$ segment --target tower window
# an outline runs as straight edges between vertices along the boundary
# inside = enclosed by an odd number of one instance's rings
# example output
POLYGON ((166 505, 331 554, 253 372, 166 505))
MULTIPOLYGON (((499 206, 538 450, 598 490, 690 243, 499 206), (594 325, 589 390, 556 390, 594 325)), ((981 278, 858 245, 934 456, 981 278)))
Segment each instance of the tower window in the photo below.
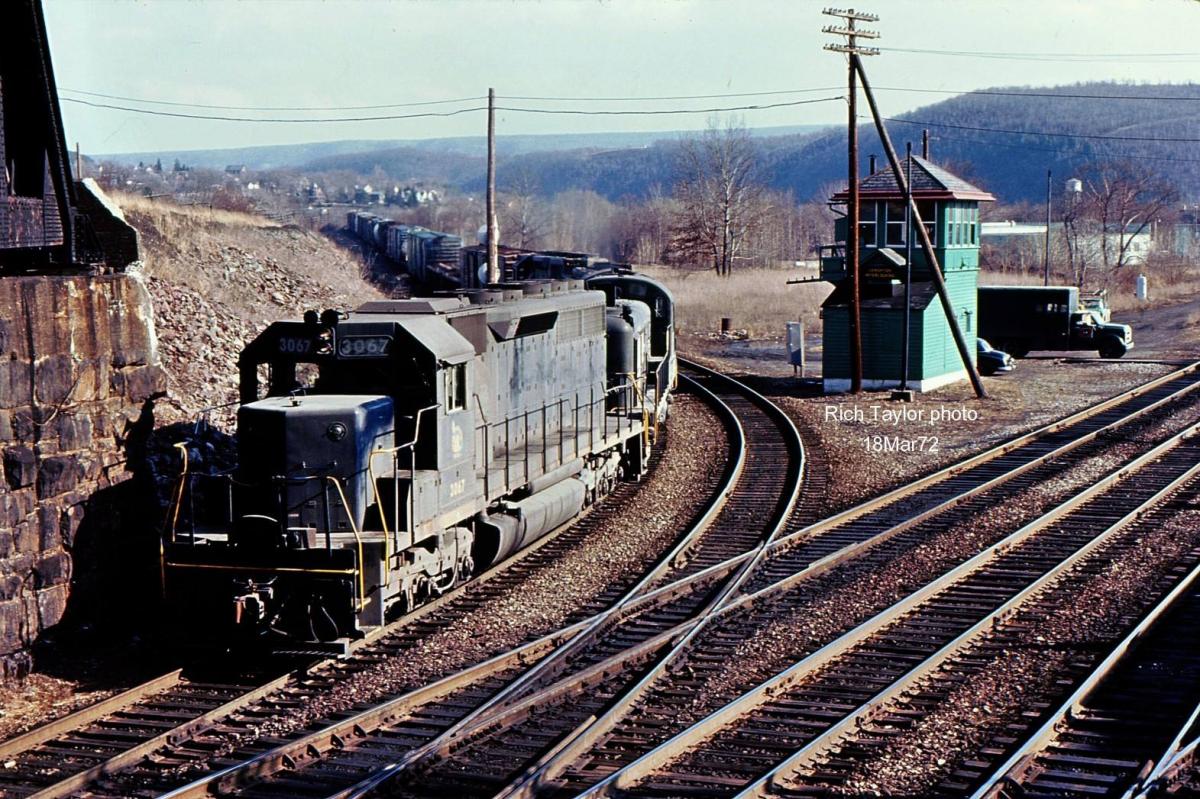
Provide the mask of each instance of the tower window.
POLYGON ((877 247, 876 221, 877 217, 877 207, 875 202, 860 204, 859 233, 859 243, 861 247, 877 247))

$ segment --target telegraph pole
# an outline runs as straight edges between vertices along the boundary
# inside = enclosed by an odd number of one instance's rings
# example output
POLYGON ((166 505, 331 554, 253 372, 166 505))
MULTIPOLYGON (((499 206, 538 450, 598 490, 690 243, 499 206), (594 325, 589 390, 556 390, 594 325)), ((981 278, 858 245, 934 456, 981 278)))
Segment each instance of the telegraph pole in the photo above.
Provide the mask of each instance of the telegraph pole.
POLYGON ((857 77, 854 59, 855 55, 876 55, 879 51, 875 48, 858 46, 857 38, 872 39, 878 38, 877 32, 856 28, 856 22, 876 22, 878 15, 857 12, 853 9, 824 9, 823 14, 845 20, 845 27, 825 26, 823 32, 846 37, 846 43, 832 43, 824 45, 826 50, 849 54, 848 85, 848 224, 846 250, 846 264, 851 287, 849 335, 851 384, 850 391, 856 394, 862 392, 862 375, 861 298, 859 260, 859 180, 857 128, 857 77))
POLYGON ((901 368, 901 391, 908 391, 911 312, 911 293, 913 252, 912 183, 912 143, 908 141, 906 149, 906 177, 904 190, 906 205, 905 222, 906 226, 905 245, 906 249, 905 264, 904 303, 901 368))
POLYGON ((1046 200, 1046 227, 1044 247, 1044 285, 1049 287, 1050 279, 1050 245, 1051 235, 1050 231, 1051 221, 1051 212, 1052 172, 1048 168, 1047 173, 1046 200))
POLYGON ((486 223, 487 233, 487 282, 491 284, 500 283, 498 257, 498 229, 495 204, 495 175, 496 167, 495 144, 495 96, 493 87, 488 89, 487 157, 486 223))
POLYGON ((908 207, 931 273, 932 279, 961 360, 977 396, 985 399, 987 395, 972 357, 974 346, 968 343, 958 324, 953 307, 936 254, 920 213, 908 192, 908 181, 905 177, 890 137, 876 103, 875 98, 861 61, 856 54, 851 54, 850 59, 853 67, 857 69, 879 137, 899 186, 908 198, 908 207))

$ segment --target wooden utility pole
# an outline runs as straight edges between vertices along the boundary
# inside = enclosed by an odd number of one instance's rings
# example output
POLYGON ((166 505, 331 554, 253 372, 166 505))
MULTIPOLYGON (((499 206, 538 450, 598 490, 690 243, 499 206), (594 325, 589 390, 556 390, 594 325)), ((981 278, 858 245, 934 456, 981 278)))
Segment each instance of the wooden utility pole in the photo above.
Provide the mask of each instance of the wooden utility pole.
POLYGON ((83 181, 83 176, 81 154, 80 145, 78 141, 76 143, 75 151, 76 171, 74 180, 78 181, 83 181))
POLYGON ((905 199, 906 203, 905 268, 903 329, 902 334, 901 379, 900 391, 908 391, 911 314, 911 294, 913 253, 912 178, 912 143, 908 142, 906 148, 906 162, 905 199))
POLYGON ((862 391, 863 368, 862 363, 861 300, 859 258, 859 180, 857 128, 857 81, 854 59, 856 55, 876 55, 878 49, 857 46, 857 38, 878 39, 877 32, 855 28, 858 21, 873 22, 879 20, 877 15, 856 12, 855 10, 825 9, 823 14, 845 19, 846 27, 825 26, 823 32, 847 37, 845 43, 826 44, 824 49, 849 54, 848 85, 848 224, 845 261, 850 280, 850 308, 849 333, 851 392, 856 394, 862 391))
POLYGON ((1050 249, 1051 233, 1050 229, 1051 223, 1052 193, 1052 171, 1048 168, 1047 173, 1046 204, 1046 229, 1044 243, 1044 285, 1049 287, 1050 281, 1050 249))
POLYGON ((489 284, 499 283, 501 278, 499 270, 498 255, 498 229, 495 204, 496 185, 495 180, 496 163, 495 148, 495 96, 493 87, 488 89, 487 158, 486 224, 487 246, 487 280, 489 284))
POLYGON ((927 230, 911 195, 908 191, 908 183, 878 108, 867 77, 857 54, 850 53, 851 64, 858 72, 879 136, 899 187, 908 199, 909 212, 912 216, 912 223, 919 238, 943 309, 962 362, 977 396, 984 399, 987 395, 971 356, 973 345, 969 347, 958 324, 942 273, 927 230))

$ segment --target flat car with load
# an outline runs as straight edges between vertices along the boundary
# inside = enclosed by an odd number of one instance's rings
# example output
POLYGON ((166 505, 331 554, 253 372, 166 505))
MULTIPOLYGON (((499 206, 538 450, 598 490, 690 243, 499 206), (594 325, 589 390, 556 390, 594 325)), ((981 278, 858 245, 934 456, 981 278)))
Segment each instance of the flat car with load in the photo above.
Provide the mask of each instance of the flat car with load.
MULTIPOLYGON (((368 302, 351 313, 309 311, 302 321, 275 322, 246 346, 239 359, 241 400, 237 423, 238 467, 233 474, 206 478, 226 487, 229 497, 215 502, 210 484, 205 504, 229 508, 219 525, 173 524, 165 531, 162 552, 164 591, 176 628, 219 645, 258 643, 272 649, 302 648, 341 651, 356 638, 480 573, 567 522, 623 481, 643 476, 676 380, 672 297, 663 286, 640 275, 609 275, 587 288, 582 281, 532 281, 411 299, 368 302)), ((173 520, 200 476, 185 473, 179 483, 173 520)))

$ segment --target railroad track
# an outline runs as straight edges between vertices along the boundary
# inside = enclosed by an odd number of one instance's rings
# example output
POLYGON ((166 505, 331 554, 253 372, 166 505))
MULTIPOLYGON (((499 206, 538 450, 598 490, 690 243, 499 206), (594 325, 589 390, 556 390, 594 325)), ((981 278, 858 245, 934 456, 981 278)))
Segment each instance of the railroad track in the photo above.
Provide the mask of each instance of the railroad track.
MULTIPOLYGON (((745 458, 739 461, 736 480, 694 530, 608 612, 584 623, 582 631, 540 642, 540 650, 553 649, 528 671, 522 669, 535 656, 528 646, 422 690, 405 694, 348 718, 333 719, 325 729, 284 742, 267 740, 276 748, 252 747, 236 753, 244 760, 171 792, 170 796, 194 796, 232 792, 240 782, 304 763, 312 765, 300 782, 311 786, 351 785, 357 776, 372 774, 389 765, 390 747, 374 755, 370 744, 355 746, 351 762, 344 757, 349 737, 402 741, 412 756, 453 750, 471 741, 471 722, 487 721, 487 713, 503 708, 508 714, 522 712, 544 695, 543 687, 570 671, 573 679, 604 671, 613 657, 625 657, 630 651, 650 656, 663 644, 663 635, 687 620, 694 620, 736 585, 737 580, 754 562, 753 555, 743 563, 708 569, 714 548, 703 543, 714 538, 725 547, 732 538, 760 555, 780 531, 798 497, 803 469, 803 445, 787 417, 769 402, 736 383, 713 373, 701 372, 705 383, 721 392, 719 399, 705 387, 695 386, 725 407, 749 394, 749 400, 735 409, 739 429, 745 431, 745 458), (666 574, 687 577, 656 588, 666 574)), ((137 789, 163 790, 166 784, 144 767, 118 780, 91 786, 88 795, 117 795, 137 789)), ((296 795, 300 783, 287 777, 253 786, 254 794, 296 795)))
MULTIPOLYGON (((631 484, 620 484, 606 502, 469 583, 424 606, 359 643, 348 659, 337 661, 294 652, 293 664, 302 663, 301 669, 260 681, 250 672, 192 676, 177 670, 1 744, 0 788, 6 796, 36 796, 40 799, 69 795, 95 780, 128 768, 167 746, 178 751, 174 767, 205 756, 204 750, 187 752, 187 745, 214 728, 233 735, 241 726, 247 734, 273 714, 284 714, 299 707, 328 684, 410 652, 425 638, 448 624, 483 612, 490 602, 578 546, 581 541, 603 529, 638 488, 631 484)), ((611 607, 638 575, 624 575, 576 609, 566 618, 565 635, 578 632, 579 623, 611 607)), ((730 458, 719 484, 713 487, 713 505, 721 502, 738 475, 744 443, 733 416, 721 416, 729 436, 730 458)), ((692 529, 700 529, 704 518, 698 518, 692 529)))
POLYGON ((1029 624, 1007 623, 1019 614, 1036 617, 1054 612, 1053 600, 1066 584, 1075 585, 1093 578, 1139 545, 1138 535, 1176 511, 1171 502, 1181 491, 1194 498, 1200 469, 1200 443, 1196 425, 1174 436, 951 571, 749 691, 593 787, 586 795, 657 796, 817 796, 856 790, 847 781, 894 732, 916 724, 983 659, 980 648, 993 652, 1029 645, 1029 624))
POLYGON ((131 766, 148 752, 204 727, 247 703, 259 699, 283 686, 288 678, 276 676, 263 682, 246 673, 185 676, 181 670, 177 670, 0 744, 0 791, 5 796, 50 796, 75 790, 102 774, 103 770, 131 766))
MULTIPOLYGON (((461 738, 449 746, 412 748, 413 741, 400 737, 389 741, 386 734, 364 736, 361 740, 345 742, 335 755, 314 765, 296 764, 302 771, 285 777, 276 791, 265 785, 256 786, 253 795, 284 795, 304 784, 320 786, 313 795, 360 796, 390 779, 401 784, 388 787, 390 792, 418 795, 490 795, 514 776, 522 784, 521 767, 533 762, 535 773, 579 741, 595 740, 603 726, 594 724, 592 716, 613 713, 613 707, 631 703, 628 697, 639 695, 685 649, 687 641, 703 624, 693 619, 652 639, 542 691, 530 701, 504 711, 501 719, 493 718, 480 725, 486 735, 492 728, 508 730, 502 738, 461 738), (684 638, 665 659, 660 659, 654 647, 666 647, 671 638, 684 638), (372 771, 400 751, 408 751, 381 776, 372 771), (370 775, 350 789, 336 787, 363 773, 370 775), (547 713, 546 706, 558 702, 557 715, 547 713), (642 681, 630 690, 630 684, 641 675, 642 681), (438 772, 431 780, 426 770, 438 772), (649 677, 641 674, 649 667, 649 677)), ((1126 412, 1090 425, 1072 436, 1021 462, 1033 468, 1046 461, 1039 454, 1066 452, 1093 440, 1101 431, 1130 418, 1139 418, 1155 410, 1165 415, 1168 400, 1187 395, 1195 386, 1195 379, 1177 382, 1163 381, 1167 387, 1139 400, 1126 412)), ((721 651, 707 653, 710 666, 721 665, 721 651)), ((411 735, 410 720, 393 727, 411 735)), ((438 712, 435 706, 416 713, 421 717, 438 712)), ((582 787, 567 783, 565 794, 582 787)), ((625 743, 620 730, 611 736, 625 743)), ((729 606, 749 604, 749 597, 729 606)), ((1015 470, 1023 474, 1028 470, 1018 465, 1015 470)), ((678 693, 686 694, 689 686, 684 686, 678 693)), ((726 641, 737 640, 734 633, 726 641)))
POLYGON ((1171 782, 1163 777, 1189 737, 1195 738, 1194 726, 1200 711, 1200 622, 1200 566, 1193 566, 1171 591, 1129 633, 1034 734, 974 791, 972 799, 1016 799, 1020 797, 1078 796, 1113 797, 1144 793, 1171 782))
MULTIPOLYGON (((745 518, 754 516, 754 509, 747 510, 748 503, 735 492, 731 492, 729 486, 736 483, 749 489, 757 497, 761 497, 766 486, 768 460, 760 456, 750 471, 757 477, 757 484, 743 475, 745 458, 739 453, 746 445, 741 442, 740 429, 736 420, 730 422, 731 439, 738 453, 726 475, 726 483, 715 494, 711 509, 698 520, 692 531, 695 537, 720 535, 728 531, 729 527, 709 529, 714 518, 719 519, 725 509, 736 510, 741 523, 739 529, 745 530, 745 518)), ((230 729, 227 722, 212 728, 212 735, 201 735, 165 750, 156 752, 150 768, 134 769, 138 772, 158 771, 157 777, 174 777, 183 772, 206 752, 211 753, 214 744, 206 738, 227 738, 238 733, 230 729)), ((648 574, 623 598, 614 603, 611 590, 608 596, 597 596, 574 615, 586 618, 594 611, 597 605, 617 608, 637 594, 647 592, 649 582, 668 570, 675 574, 694 573, 703 568, 703 564, 689 568, 687 564, 692 560, 688 547, 692 536, 685 536, 678 547, 662 562, 661 567, 648 574)), ((354 656, 352 662, 379 661, 402 655, 407 647, 405 636, 419 638, 426 632, 425 627, 432 624, 440 625, 445 623, 446 608, 443 608, 436 621, 424 621, 407 625, 409 631, 404 635, 393 634, 354 656)), ((594 630, 598 636, 600 628, 599 619, 591 618, 587 622, 573 624, 557 634, 535 642, 534 646, 522 648, 514 660, 522 666, 544 654, 547 648, 560 647, 573 637, 579 643, 594 637, 586 634, 594 630)), ((286 710, 289 703, 303 700, 303 695, 320 694, 322 680, 314 679, 311 674, 284 703, 274 702, 270 708, 243 709, 240 714, 247 724, 261 723, 273 711, 286 710)), ((646 622, 637 619, 633 633, 623 628, 615 630, 606 646, 622 649, 635 643, 646 622)), ((691 583, 684 591, 692 603, 703 600, 703 589, 723 575, 719 573, 691 583)), ((793 429, 797 460, 788 477, 792 482, 791 488, 785 486, 779 493, 793 497, 801 468, 802 449, 793 429)), ((89 793, 110 791, 117 795, 124 794, 130 781, 118 785, 106 777, 89 787, 89 793)), ((656 611, 665 614, 666 621, 659 623, 669 627, 679 620, 678 611, 670 608, 663 610, 652 609, 651 614, 656 611)), ((163 779, 147 779, 145 772, 133 775, 132 784, 151 782, 161 784, 163 779)), ((477 599, 462 615, 485 608, 487 601, 477 599)), ((506 574, 490 581, 494 584, 516 581, 516 577, 506 574)), ((553 559, 554 546, 545 546, 542 552, 543 559, 553 559)), ((759 437, 751 440, 766 445, 762 425, 758 425, 759 437)), ((781 483, 779 475, 775 473, 769 478, 777 484, 781 483)), ((267 746, 278 743, 279 739, 266 738, 267 746)), ((349 667, 345 664, 339 664, 337 671, 344 671, 349 667)), ((503 670, 499 664, 493 664, 497 674, 503 670)), ((592 521, 602 515, 593 510, 592 521)), ((625 585, 637 577, 633 575, 626 578, 625 585)), ((568 540, 561 546, 568 547, 573 543, 568 540)), ((786 423, 786 418, 776 410, 779 417, 786 423)), ((765 413, 772 409, 765 402, 765 413)), ((104 768, 106 774, 117 769, 104 768)), ((777 470, 779 465, 777 461, 771 464, 777 470)), ((426 620, 435 614, 425 613, 426 620)), ((603 653, 605 649, 602 645, 597 651, 603 653)), ((743 418, 750 413, 743 409, 743 418)), ((568 655, 574 650, 564 650, 568 655)), ((777 449, 772 455, 779 454, 777 449)))
MULTIPOLYGON (((1128 418, 1131 412, 1143 411, 1188 391, 1195 382, 1195 368, 1189 368, 1157 380, 1114 398, 1107 402, 1029 435, 1020 438, 923 479, 913 486, 890 494, 834 517, 834 522, 851 520, 868 515, 892 502, 909 499, 913 493, 918 493, 956 476, 961 472, 989 462, 1044 437, 1056 435, 1075 427, 1079 431, 1067 439, 1082 443, 1107 428, 1103 420, 1097 424, 1093 418, 1121 406, 1125 409, 1125 416, 1113 414, 1119 418, 1128 418)), ((676 588, 699 591, 708 590, 716 579, 731 572, 752 556, 740 555, 675 583, 676 588)), ((773 545, 772 549, 782 552, 820 530, 806 528, 773 545)), ((537 659, 538 646, 551 646, 543 641, 531 643, 521 656, 530 660, 537 659)), ((577 624, 572 628, 566 628, 555 641, 554 646, 587 625, 577 624)), ((1050 449, 1051 454, 1073 445, 1069 443, 1050 449)), ((928 505, 932 507, 954 501, 952 497, 928 505)), ((624 640, 636 649, 638 638, 632 637, 624 640)), ((429 620, 428 627, 436 629, 440 620, 429 620)), ((637 618, 632 618, 630 630, 640 624, 637 618)), ((337 740, 332 746, 346 746, 346 740, 337 740)), ((290 758, 284 756, 281 761, 282 767, 287 767, 290 758)), ((644 636, 639 640, 653 642, 654 636, 644 636)), ((388 657, 394 653, 380 651, 380 657, 388 657)), ((668 619, 657 623, 664 625, 670 623, 668 619)), ((640 608, 648 607, 648 603, 641 603, 640 608)), ((403 647, 394 654, 403 654, 403 647)), ((677 609, 677 614, 689 612, 677 609)), ((972 490, 970 486, 959 493, 972 490)), ((278 742, 282 750, 285 742, 278 742)), ((825 523, 825 530, 832 525, 825 523)), ((596 650, 598 656, 603 650, 596 650)))

